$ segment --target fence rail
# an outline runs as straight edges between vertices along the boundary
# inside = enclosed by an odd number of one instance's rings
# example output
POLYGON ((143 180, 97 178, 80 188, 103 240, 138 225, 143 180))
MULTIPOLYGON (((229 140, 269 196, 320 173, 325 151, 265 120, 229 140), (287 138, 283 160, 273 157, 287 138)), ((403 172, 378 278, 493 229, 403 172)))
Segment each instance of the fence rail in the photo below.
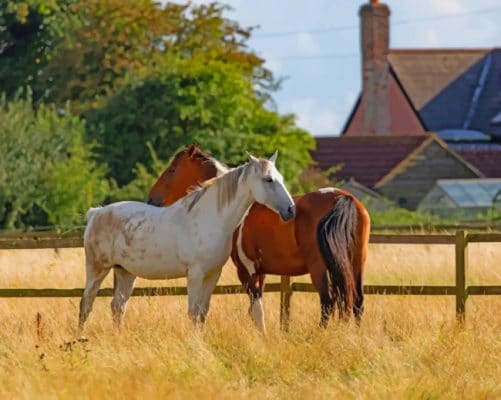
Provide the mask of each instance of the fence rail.
MULTIPOLYGON (((467 233, 462 229, 453 234, 371 234, 370 243, 387 244, 422 244, 455 245, 455 285, 448 286, 430 285, 364 285, 364 293, 370 295, 448 295, 455 296, 456 302, 456 315, 459 321, 463 321, 465 317, 467 300, 470 295, 501 295, 501 285, 481 286, 467 285, 468 259, 468 243, 484 243, 501 242, 501 233, 467 233)), ((80 230, 66 233, 50 232, 0 233, 0 249, 20 249, 77 248, 83 246, 82 232, 80 230)), ((292 282, 290 277, 281 277, 281 283, 270 283, 265 286, 265 292, 280 292, 280 321, 282 329, 287 330, 289 325, 290 315, 291 298, 294 292, 316 292, 312 284, 308 283, 292 282)), ((80 288, 70 289, 59 289, 55 288, 33 289, 24 288, 6 289, 0 289, 0 298, 36 298, 81 297, 84 290, 80 288)), ((187 287, 140 287, 134 289, 132 296, 162 296, 187 295, 187 287)), ((246 292, 241 285, 222 285, 215 288, 214 294, 242 294, 246 292)), ((113 288, 103 288, 98 292, 98 296, 112 296, 113 288)))

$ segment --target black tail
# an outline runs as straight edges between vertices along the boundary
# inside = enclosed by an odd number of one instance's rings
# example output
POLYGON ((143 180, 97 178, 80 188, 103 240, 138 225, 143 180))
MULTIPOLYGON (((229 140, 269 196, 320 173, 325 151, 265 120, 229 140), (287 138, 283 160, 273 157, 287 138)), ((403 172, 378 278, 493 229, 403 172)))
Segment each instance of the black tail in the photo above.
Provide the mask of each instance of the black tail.
POLYGON ((350 196, 344 196, 339 198, 333 208, 319 223, 317 227, 317 240, 325 263, 328 271, 333 295, 333 300, 337 303, 340 314, 340 316, 347 317, 350 313, 353 306, 355 287, 353 267, 351 262, 352 254, 355 243, 355 237, 357 225, 357 211, 354 199, 350 196))

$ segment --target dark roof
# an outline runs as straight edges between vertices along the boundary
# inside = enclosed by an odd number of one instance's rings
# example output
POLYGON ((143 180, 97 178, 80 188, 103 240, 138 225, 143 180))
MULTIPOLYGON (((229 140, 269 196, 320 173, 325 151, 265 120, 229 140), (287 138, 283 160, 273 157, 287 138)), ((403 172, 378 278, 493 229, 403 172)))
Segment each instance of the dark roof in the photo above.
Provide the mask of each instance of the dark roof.
POLYGON ((419 110, 473 65, 482 59, 491 49, 390 49, 389 62, 398 76, 400 81, 404 87, 415 108, 419 110))
POLYGON ((447 145, 463 158, 477 168, 488 178, 501 178, 501 144, 489 143, 465 144, 458 144, 450 143, 447 145))
POLYGON ((438 132, 437 131, 437 135, 443 140, 447 142, 490 142, 491 138, 487 135, 481 132, 473 130, 455 129, 446 129, 438 132))
POLYGON ((427 135, 414 136, 366 136, 316 137, 317 148, 312 154, 313 159, 317 162, 319 167, 324 170, 336 165, 342 165, 341 169, 333 174, 337 179, 346 180, 353 178, 363 185, 372 187, 428 139, 433 136, 427 135))
POLYGON ((471 128, 479 130, 496 136, 501 138, 501 126, 492 122, 501 111, 501 49, 495 49, 490 53, 491 57, 490 65, 483 90, 481 92, 476 109, 472 119, 471 128))
POLYGON ((443 129, 470 129, 492 134, 501 134, 501 130, 491 124, 492 120, 501 108, 501 49, 440 49, 428 50, 391 50, 389 57, 390 64, 415 108, 430 131, 439 131, 443 129))

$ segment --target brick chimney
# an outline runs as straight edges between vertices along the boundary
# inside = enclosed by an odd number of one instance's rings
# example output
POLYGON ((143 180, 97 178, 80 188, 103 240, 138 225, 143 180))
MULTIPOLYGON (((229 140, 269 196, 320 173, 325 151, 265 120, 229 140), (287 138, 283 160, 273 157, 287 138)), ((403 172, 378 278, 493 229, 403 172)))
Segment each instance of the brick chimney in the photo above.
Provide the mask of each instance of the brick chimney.
POLYGON ((389 66, 387 57, 389 50, 389 21, 390 11, 388 6, 376 0, 370 0, 370 3, 362 5, 359 11, 361 22, 362 82, 362 93, 363 127, 364 135, 388 135, 391 123, 390 105, 389 66))

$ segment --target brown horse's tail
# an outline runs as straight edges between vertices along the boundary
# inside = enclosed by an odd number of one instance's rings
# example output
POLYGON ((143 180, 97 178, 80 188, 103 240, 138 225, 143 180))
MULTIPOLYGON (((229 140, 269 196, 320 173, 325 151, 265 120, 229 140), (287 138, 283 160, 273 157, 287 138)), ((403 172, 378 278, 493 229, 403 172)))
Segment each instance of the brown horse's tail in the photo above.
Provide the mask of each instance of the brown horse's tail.
POLYGON ((340 317, 347 317, 350 313, 353 306, 355 287, 355 282, 353 268, 351 260, 354 252, 355 241, 355 237, 357 226, 357 210, 354 198, 349 195, 344 195, 336 200, 337 201, 332 209, 319 223, 317 227, 317 239, 321 253, 327 268, 329 275, 334 302, 337 302, 338 308, 340 313, 340 317))

